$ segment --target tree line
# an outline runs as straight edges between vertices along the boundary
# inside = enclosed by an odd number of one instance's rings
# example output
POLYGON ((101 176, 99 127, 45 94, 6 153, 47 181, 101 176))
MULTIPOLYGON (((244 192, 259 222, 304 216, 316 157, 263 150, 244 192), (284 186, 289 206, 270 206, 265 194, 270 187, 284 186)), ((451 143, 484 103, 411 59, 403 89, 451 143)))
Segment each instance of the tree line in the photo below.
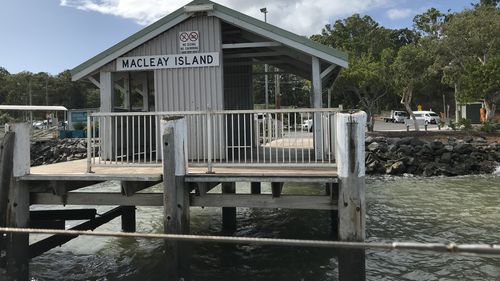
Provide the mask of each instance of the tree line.
POLYGON ((364 109, 370 116, 381 110, 404 108, 414 118, 412 110, 420 103, 427 109, 431 108, 437 112, 447 112, 447 108, 443 108, 443 99, 454 108, 455 98, 458 103, 484 101, 488 119, 492 118, 500 98, 500 17, 499 0, 483 0, 465 10, 453 13, 449 12, 445 13, 433 8, 415 16, 413 20, 413 29, 389 29, 381 26, 369 16, 354 15, 325 26, 320 34, 314 35, 310 39, 347 52, 349 56, 349 67, 343 70, 335 82, 334 91, 334 101, 347 107, 364 109))
MULTIPOLYGON (((99 90, 89 81, 72 81, 70 71, 66 70, 56 75, 51 75, 45 72, 33 73, 26 71, 20 72, 16 74, 11 74, 4 68, 0 67, 0 104, 17 105, 62 105, 69 109, 74 108, 94 108, 99 107, 99 90)), ((12 112, 1 114, 0 119, 0 124, 7 122, 14 118, 21 118, 20 112, 12 112)))
MULTIPOLYGON (((312 35, 311 39, 321 43, 347 52, 349 56, 349 67, 342 70, 334 85, 333 105, 343 104, 344 108, 360 108, 366 111, 370 117, 381 110, 398 109, 405 109, 411 114, 417 104, 422 104, 425 109, 432 109, 437 112, 447 112, 448 108, 443 108, 443 100, 454 109, 456 99, 458 103, 485 101, 488 120, 493 116, 497 105, 500 100, 500 0, 483 0, 460 12, 442 12, 434 8, 414 17, 413 28, 391 29, 382 26, 370 17, 357 14, 325 26, 320 34, 312 35)), ((5 69, 0 67, 0 104, 41 105, 62 105, 68 108, 92 108, 99 107, 99 90, 87 80, 71 81, 71 73, 67 70, 57 74, 22 72, 12 75, 5 69)), ((305 107, 310 105, 310 82, 290 74, 280 74, 281 96, 276 99, 273 88, 275 75, 269 75, 270 103, 274 104, 275 99, 284 106, 294 106, 305 107)), ((254 103, 264 103, 264 75, 254 75, 254 103)), ((254 72, 264 73, 263 66, 254 66, 254 72)))

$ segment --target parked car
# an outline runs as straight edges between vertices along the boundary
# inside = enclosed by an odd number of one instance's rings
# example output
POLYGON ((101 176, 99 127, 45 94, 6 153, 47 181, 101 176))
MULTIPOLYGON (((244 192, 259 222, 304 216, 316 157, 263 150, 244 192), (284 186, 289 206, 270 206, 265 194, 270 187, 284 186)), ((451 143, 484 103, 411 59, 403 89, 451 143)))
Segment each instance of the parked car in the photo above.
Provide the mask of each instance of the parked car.
POLYGON ((261 122, 267 120, 272 120, 272 115, 269 113, 255 113, 254 116, 254 120, 257 121, 261 122))
POLYGON ((43 129, 47 128, 47 124, 48 124, 47 120, 41 120, 37 121, 33 121, 32 126, 33 128, 38 129, 43 129))
POLYGON ((440 118, 439 115, 432 111, 415 111, 413 112, 414 114, 416 119, 420 119, 424 120, 425 124, 437 124, 440 122, 440 118))
POLYGON ((313 126, 313 120, 311 119, 306 119, 306 121, 305 119, 301 125, 302 130, 311 131, 313 126))
POLYGON ((391 114, 389 117, 385 117, 383 118, 385 122, 404 123, 404 120, 409 117, 408 116, 407 112, 403 111, 401 111, 391 110, 391 114))

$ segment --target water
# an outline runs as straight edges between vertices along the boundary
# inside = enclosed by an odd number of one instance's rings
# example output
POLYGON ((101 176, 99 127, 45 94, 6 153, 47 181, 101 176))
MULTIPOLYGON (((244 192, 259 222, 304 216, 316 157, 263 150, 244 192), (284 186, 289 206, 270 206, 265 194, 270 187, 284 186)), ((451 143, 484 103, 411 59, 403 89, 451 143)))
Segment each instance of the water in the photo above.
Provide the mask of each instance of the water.
MULTIPOLYGON (((477 243, 500 243, 500 175, 446 178, 420 178, 416 177, 396 178, 371 178, 367 180, 367 241, 372 242, 399 241, 477 243)), ((30 265, 33 280, 164 280, 165 270, 161 241, 140 239, 80 237, 33 260, 30 265)), ((336 280, 338 275, 336 258, 331 249, 316 249, 293 247, 279 247, 198 243, 193 245, 193 256, 192 267, 194 280, 336 280)), ((465 256, 419 252, 387 251, 370 251, 366 255, 367 280, 500 280, 500 258, 465 256)), ((324 211, 282 210, 254 210, 239 208, 237 213, 238 225, 237 236, 321 239, 329 239, 329 213, 324 211)), ((191 231, 195 234, 210 234, 221 235, 221 210, 216 208, 191 208, 191 231)), ((138 208, 137 231, 142 232, 162 232, 162 211, 158 208, 143 208, 138 208)), ((323 188, 319 185, 286 185, 284 190, 288 193, 319 193, 323 188)), ((120 229, 119 218, 98 229, 116 231, 120 229)), ((117 183, 106 183, 92 189, 118 190, 117 183)), ((270 186, 264 185, 264 190, 270 193, 270 186)), ((100 207, 99 213, 108 209, 100 207)), ((247 192, 250 187, 244 186, 247 192)))

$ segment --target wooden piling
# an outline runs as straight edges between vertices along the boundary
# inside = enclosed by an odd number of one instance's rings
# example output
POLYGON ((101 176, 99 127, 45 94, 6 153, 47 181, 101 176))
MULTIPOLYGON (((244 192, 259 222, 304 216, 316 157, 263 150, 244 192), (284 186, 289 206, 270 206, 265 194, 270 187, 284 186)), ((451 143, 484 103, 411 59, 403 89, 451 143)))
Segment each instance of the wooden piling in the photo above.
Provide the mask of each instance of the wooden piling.
MULTIPOLYGON (((366 117, 366 113, 359 111, 358 112, 338 113, 336 117, 336 159, 339 184, 338 201, 338 238, 342 241, 364 241, 365 237, 365 158, 364 148, 366 117)), ((341 250, 339 253, 339 280, 365 280, 365 254, 364 250, 341 250)))
MULTIPOLYGON (((4 224, 9 227, 29 227, 29 207, 30 203, 28 186, 16 178, 29 174, 30 164, 30 127, 28 123, 18 123, 6 126, 6 141, 12 142, 12 138, 11 133, 14 137, 13 143, 3 143, 8 147, 12 148, 10 153, 2 149, 2 161, 1 166, 2 176, 0 190, 3 197, 7 196, 7 203, 2 205, 5 209, 0 210, 4 215, 4 224)), ((29 234, 25 233, 8 233, 2 238, 5 251, 5 276, 1 279, 10 280, 29 280, 29 234)))
MULTIPOLYGON (((185 178, 187 162, 187 124, 185 118, 178 116, 172 116, 162 120, 163 167, 164 187, 164 229, 165 233, 176 234, 189 234, 189 189, 184 179, 185 178)), ((167 280, 190 280, 189 263, 189 250, 186 244, 180 242, 168 240, 166 243, 167 267, 167 280)))
POLYGON ((271 182, 272 196, 275 198, 280 197, 281 195, 284 183, 282 182, 271 182))
POLYGON ((251 194, 261 194, 261 182, 251 182, 251 194))
POLYGON ((123 208, 123 214, 121 215, 121 219, 122 231, 125 232, 136 232, 136 207, 134 206, 122 206, 123 208))
MULTIPOLYGON (((222 210, 222 219, 223 231, 230 232, 234 232, 236 229, 236 207, 223 207, 222 210)), ((234 182, 223 182, 222 185, 222 193, 225 194, 235 194, 236 192, 236 183, 234 182)))

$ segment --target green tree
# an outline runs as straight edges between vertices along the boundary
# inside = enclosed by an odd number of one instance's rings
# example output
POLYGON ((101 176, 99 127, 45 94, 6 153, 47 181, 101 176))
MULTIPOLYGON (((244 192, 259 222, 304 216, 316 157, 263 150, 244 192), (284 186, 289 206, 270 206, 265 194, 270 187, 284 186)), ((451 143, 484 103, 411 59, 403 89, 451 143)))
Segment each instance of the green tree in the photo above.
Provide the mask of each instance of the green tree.
POLYGON ((367 127, 369 131, 373 131, 374 120, 372 115, 378 110, 380 100, 390 92, 389 66, 393 55, 392 49, 387 49, 382 53, 383 60, 376 60, 371 54, 365 54, 360 57, 351 56, 349 63, 349 68, 343 70, 335 85, 337 91, 353 96, 357 99, 356 107, 366 111, 368 120, 367 127))
POLYGON ((461 90, 459 93, 461 96, 461 100, 466 101, 473 101, 483 99, 490 105, 489 112, 487 111, 487 120, 491 119, 496 109, 496 103, 500 102, 500 56, 496 56, 496 57, 488 59, 485 64, 469 64, 465 69, 465 73, 460 77, 461 90))
POLYGON ((479 99, 483 99, 486 107, 488 120, 494 113, 493 109, 497 106, 494 99, 483 91, 479 91, 482 95, 474 94, 466 89, 466 85, 462 85, 466 80, 469 86, 471 77, 478 77, 471 73, 477 73, 481 67, 488 64, 489 59, 494 58, 500 55, 500 9, 483 1, 480 5, 471 10, 466 10, 459 13, 453 14, 449 21, 444 24, 443 29, 444 37, 442 41, 442 46, 444 55, 449 62, 446 69, 445 74, 444 81, 450 84, 458 85, 458 98, 462 103, 472 98, 479 99))
POLYGON ((414 26, 417 31, 421 34, 425 36, 430 36, 437 37, 441 36, 442 32, 442 28, 444 23, 447 19, 446 14, 442 13, 436 8, 430 8, 425 12, 421 14, 416 15, 413 20, 414 26))
POLYGON ((419 130, 411 105, 412 99, 414 95, 422 85, 424 85, 430 73, 429 70, 433 64, 433 60, 428 54, 426 49, 421 45, 411 44, 403 47, 399 50, 394 62, 391 66, 391 69, 393 74, 394 84, 401 98, 401 103, 405 108, 408 113, 413 120, 415 125, 415 129, 419 130))

